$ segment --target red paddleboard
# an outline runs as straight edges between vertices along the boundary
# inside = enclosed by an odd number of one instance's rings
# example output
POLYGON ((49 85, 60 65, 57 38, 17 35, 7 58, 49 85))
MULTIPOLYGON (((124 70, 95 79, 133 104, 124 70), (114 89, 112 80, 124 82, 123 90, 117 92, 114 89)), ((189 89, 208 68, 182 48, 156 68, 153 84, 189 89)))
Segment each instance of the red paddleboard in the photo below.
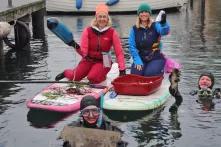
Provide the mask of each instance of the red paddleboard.
POLYGON ((77 85, 66 83, 58 83, 52 84, 45 88, 35 96, 32 98, 28 100, 26 104, 28 108, 33 109, 47 110, 50 111, 67 113, 77 111, 80 109, 80 102, 83 97, 87 95, 91 95, 98 99, 108 91, 111 86, 111 81, 119 75, 118 64, 114 63, 109 73, 108 73, 106 81, 105 81, 100 84, 91 86, 89 85, 77 85), (105 85, 106 86, 101 86, 101 85, 105 85))

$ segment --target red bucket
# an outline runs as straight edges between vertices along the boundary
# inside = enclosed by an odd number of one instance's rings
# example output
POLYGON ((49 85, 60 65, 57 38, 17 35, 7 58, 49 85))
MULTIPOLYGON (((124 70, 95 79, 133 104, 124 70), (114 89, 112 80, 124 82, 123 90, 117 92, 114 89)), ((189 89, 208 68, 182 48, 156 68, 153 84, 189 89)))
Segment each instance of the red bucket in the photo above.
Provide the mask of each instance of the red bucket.
POLYGON ((164 76, 154 76, 146 77, 137 75, 129 74, 127 75, 121 76, 117 78, 112 81, 112 85, 114 86, 114 89, 117 94, 126 95, 143 96, 148 95, 158 90, 158 89, 162 83, 163 77, 164 76))

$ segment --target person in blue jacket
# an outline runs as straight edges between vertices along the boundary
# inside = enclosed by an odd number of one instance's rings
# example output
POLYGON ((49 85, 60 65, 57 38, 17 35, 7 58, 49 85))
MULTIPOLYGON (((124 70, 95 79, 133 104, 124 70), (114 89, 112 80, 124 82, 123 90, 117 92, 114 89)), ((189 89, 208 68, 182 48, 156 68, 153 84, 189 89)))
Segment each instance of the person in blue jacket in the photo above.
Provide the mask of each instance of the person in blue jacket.
POLYGON ((163 55, 160 50, 160 44, 161 36, 166 35, 168 34, 170 30, 170 26, 166 20, 166 13, 163 11, 159 12, 161 13, 160 20, 158 21, 153 21, 151 18, 152 11, 150 6, 146 3, 142 3, 139 7, 137 11, 137 15, 138 15, 136 24, 131 28, 129 35, 129 50, 132 57, 133 61, 131 69, 131 74, 134 74, 144 76, 148 76, 163 75, 165 63, 166 61, 163 55))

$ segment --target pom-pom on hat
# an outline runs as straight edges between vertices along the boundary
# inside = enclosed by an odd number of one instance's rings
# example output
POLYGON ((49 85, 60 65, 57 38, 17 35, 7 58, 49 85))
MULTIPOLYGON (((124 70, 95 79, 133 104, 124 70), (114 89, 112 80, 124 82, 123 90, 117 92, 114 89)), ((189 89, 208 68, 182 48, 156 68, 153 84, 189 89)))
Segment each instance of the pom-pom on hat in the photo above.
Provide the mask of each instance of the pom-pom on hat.
POLYGON ((106 13, 108 15, 109 10, 108 6, 104 3, 101 3, 97 5, 96 8, 96 15, 102 12, 106 13))
POLYGON ((98 107, 98 104, 95 98, 95 97, 88 95, 86 96, 84 96, 81 101, 80 104, 80 110, 82 110, 88 106, 94 106, 98 107))
MULTIPOLYGON (((198 81, 199 83, 200 78, 204 76, 206 76, 210 78, 211 80, 211 86, 208 88, 212 89, 214 85, 215 81, 214 76, 212 73, 206 72, 204 73, 202 73, 199 78, 198 81)), ((200 89, 199 85, 198 86, 200 89)))
POLYGON ((148 14, 152 14, 152 12, 151 8, 148 4, 144 3, 140 4, 140 6, 138 8, 137 13, 138 15, 142 12, 144 11, 150 13, 148 14))

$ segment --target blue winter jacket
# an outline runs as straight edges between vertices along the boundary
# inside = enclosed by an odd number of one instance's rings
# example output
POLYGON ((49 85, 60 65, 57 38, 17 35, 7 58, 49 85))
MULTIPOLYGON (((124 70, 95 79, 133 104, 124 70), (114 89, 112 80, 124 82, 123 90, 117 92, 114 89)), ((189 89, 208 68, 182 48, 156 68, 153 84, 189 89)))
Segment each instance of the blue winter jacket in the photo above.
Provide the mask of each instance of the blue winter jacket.
MULTIPOLYGON (((148 47, 152 46, 152 43, 156 41, 156 37, 160 37, 168 34, 170 30, 170 27, 168 23, 161 24, 158 22, 154 22, 150 28, 140 28, 139 31, 140 32, 139 35, 142 34, 147 34, 147 36, 140 36, 136 37, 135 31, 134 27, 137 27, 135 26, 133 26, 130 31, 129 36, 128 43, 129 41, 129 50, 131 55, 133 59, 134 64, 137 65, 143 65, 143 60, 142 60, 140 51, 137 46, 139 45, 137 44, 136 43, 136 39, 143 38, 148 38, 147 40, 147 42, 146 46, 148 47), (149 34, 152 35, 154 33, 156 34, 151 38, 149 38, 148 37, 149 34), (144 33, 144 32, 148 32, 149 31, 153 32, 153 33, 144 33), (152 30, 147 30, 149 29, 154 29, 152 30), (150 43, 149 45, 147 44, 150 43), (142 32, 143 31, 143 33, 142 32)), ((151 47, 149 50, 150 51, 151 47)))

